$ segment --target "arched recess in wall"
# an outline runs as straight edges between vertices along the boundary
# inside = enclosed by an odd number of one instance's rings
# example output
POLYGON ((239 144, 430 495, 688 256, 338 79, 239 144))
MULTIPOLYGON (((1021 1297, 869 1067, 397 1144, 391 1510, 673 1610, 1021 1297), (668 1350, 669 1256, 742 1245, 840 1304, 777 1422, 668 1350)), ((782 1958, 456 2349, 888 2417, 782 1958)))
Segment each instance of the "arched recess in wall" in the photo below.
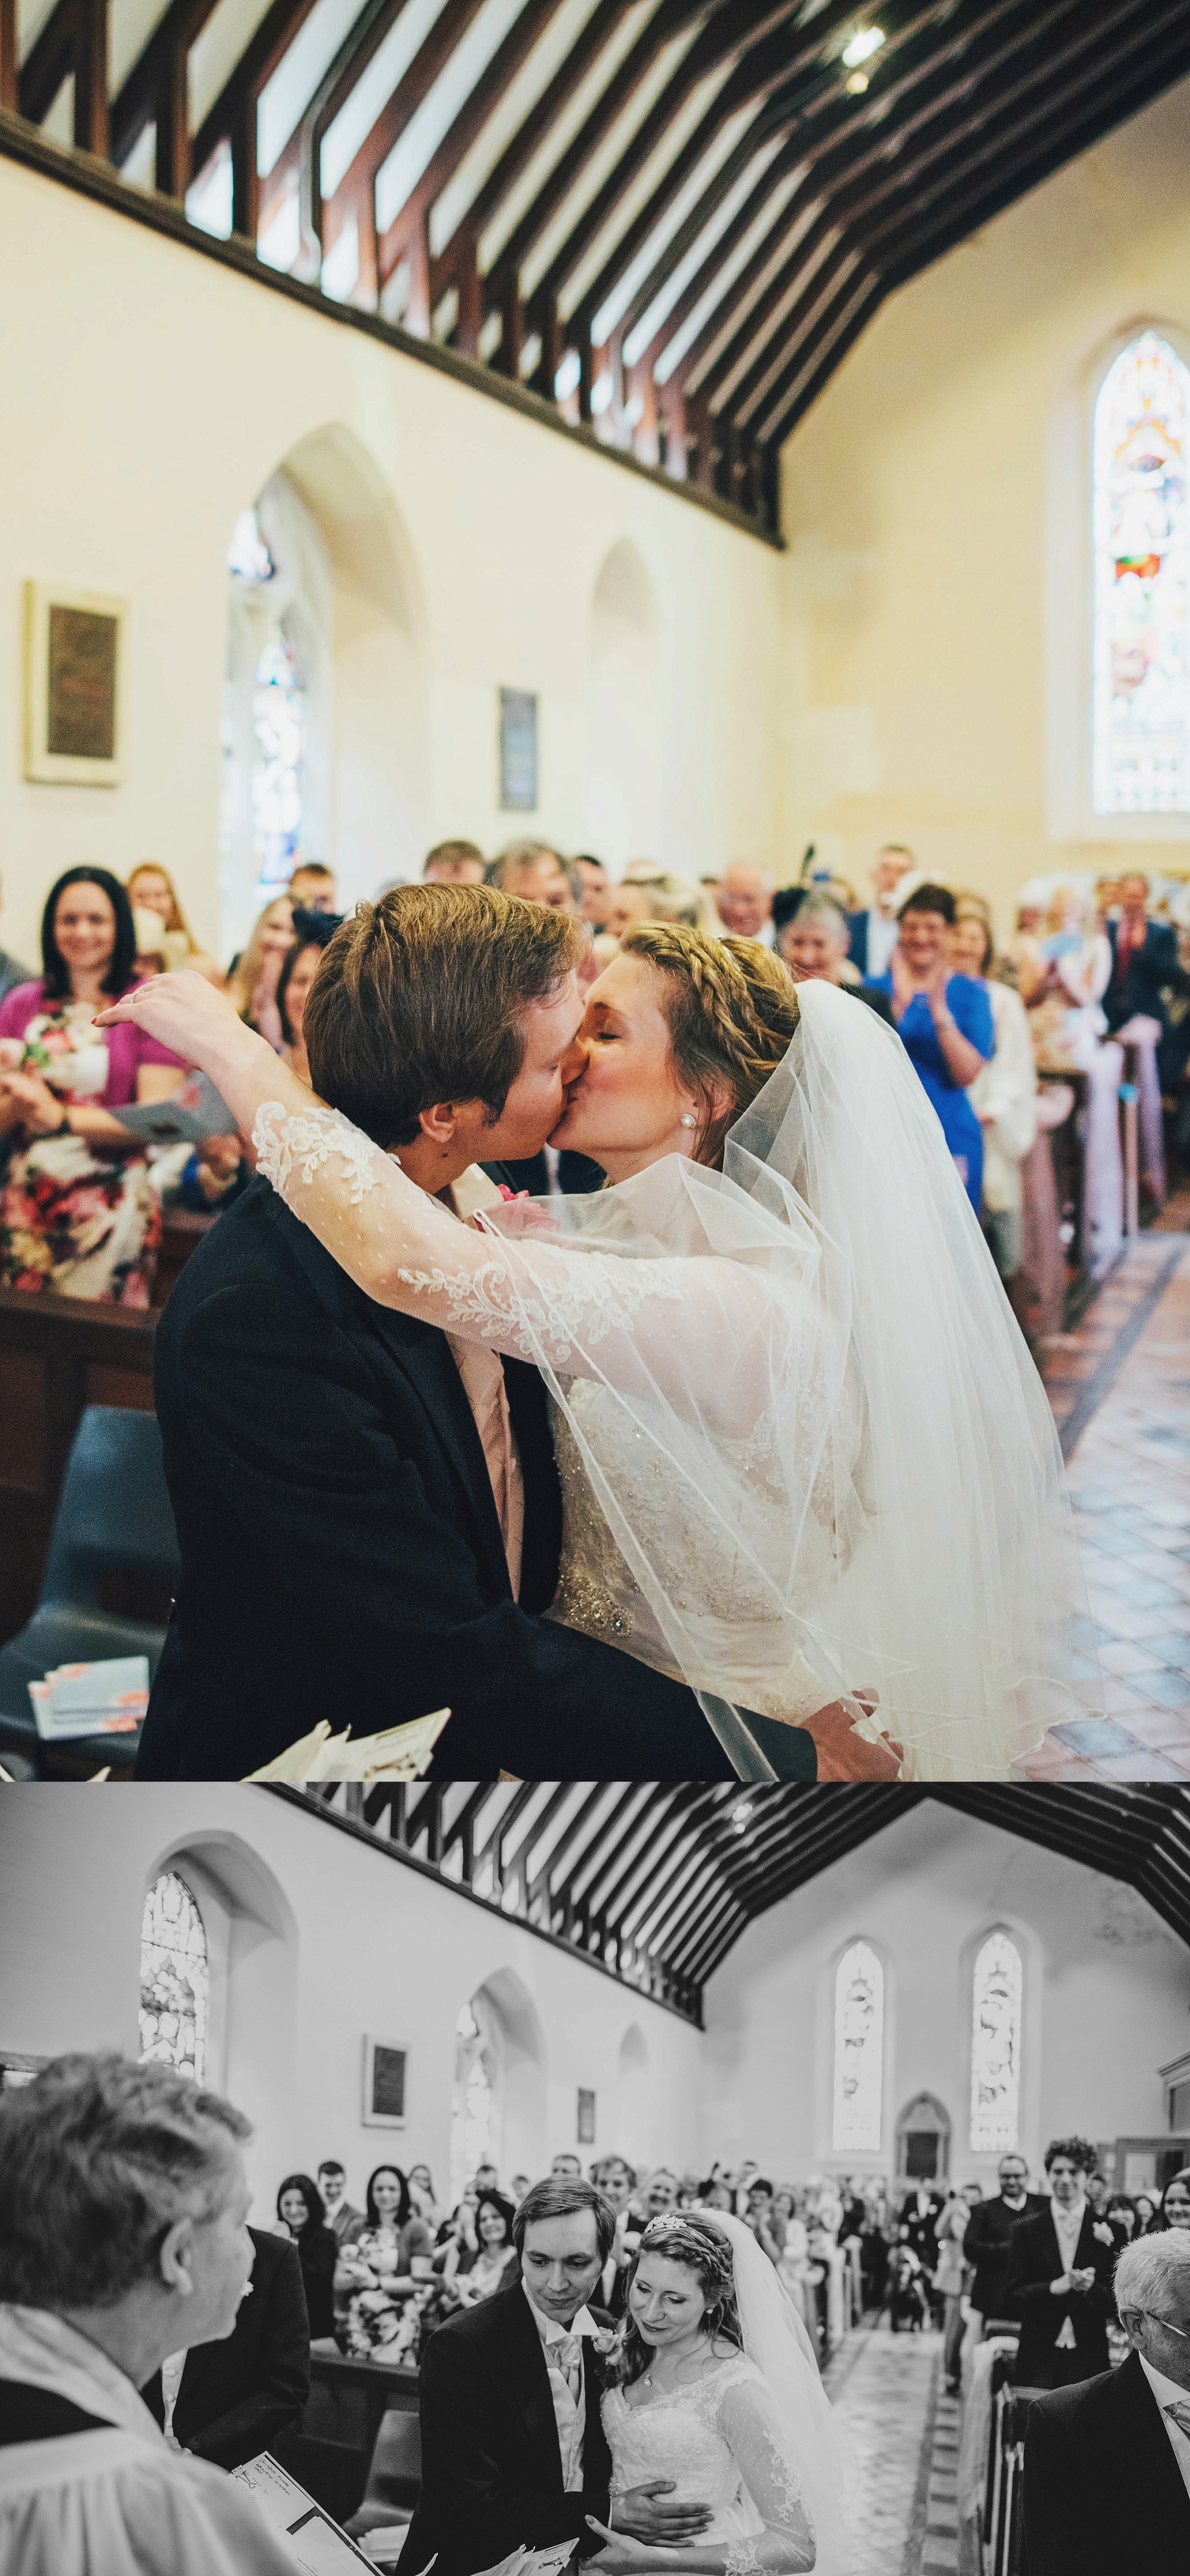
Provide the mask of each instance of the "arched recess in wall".
POLYGON ((951 2122, 949 2113, 937 2097, 924 2093, 915 2096, 902 2111, 896 2125, 896 2174, 899 2182, 941 2183, 950 2174, 951 2122))
POLYGON ((603 2151, 621 2153, 639 2170, 647 2166, 651 2158, 653 2144, 648 2044, 638 2024, 632 2022, 624 2032, 619 2051, 615 2127, 603 2151))
POLYGON ((207 1953, 208 1991, 204 2081, 227 2095, 258 2128, 275 2125, 278 2108, 292 2098, 299 1938, 296 1916, 277 1878, 251 1847, 237 1834, 202 1833, 172 1841, 157 1857, 147 1875, 146 1892, 166 1873, 176 1874, 190 1894, 201 1918, 207 1953))
POLYGON ((640 552, 630 539, 621 539, 606 555, 594 585, 591 610, 587 769, 584 843, 618 874, 633 857, 660 857, 662 749, 659 676, 660 620, 655 588, 640 552))
POLYGON ((529 1993, 514 1971, 503 1967, 484 1980, 460 2015, 452 2128, 452 2188, 457 2191, 474 2167, 482 2128, 486 2133, 486 2152, 506 2182, 518 2171, 536 2175, 544 2169, 546 2150, 547 2056, 544 2031, 529 1993))

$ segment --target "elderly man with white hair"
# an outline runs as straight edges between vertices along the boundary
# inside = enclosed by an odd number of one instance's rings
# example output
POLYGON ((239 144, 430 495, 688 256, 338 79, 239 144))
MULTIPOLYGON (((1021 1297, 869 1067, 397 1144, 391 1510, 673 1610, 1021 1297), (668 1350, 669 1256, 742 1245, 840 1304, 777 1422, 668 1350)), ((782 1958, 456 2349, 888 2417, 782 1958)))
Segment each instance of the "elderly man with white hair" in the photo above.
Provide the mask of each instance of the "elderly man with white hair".
POLYGON ((113 2055, 61 2057, 0 2104, 0 2566, 7 2576, 292 2576, 293 2558, 267 2526, 253 2497, 220 2469, 170 2444, 138 2393, 170 2354, 231 2335, 251 2270, 252 2246, 245 2222, 250 2197, 240 2149, 250 2124, 231 2104, 168 2066, 135 2064, 113 2055))
POLYGON ((1126 2246, 1116 2268, 1114 2287, 1118 2312, 1132 2349, 1119 2369, 1039 2397, 1029 2409, 1024 2454, 1024 2514, 1029 2576, 1118 2576, 1190 2568, 1190 2231, 1154 2233, 1126 2246))

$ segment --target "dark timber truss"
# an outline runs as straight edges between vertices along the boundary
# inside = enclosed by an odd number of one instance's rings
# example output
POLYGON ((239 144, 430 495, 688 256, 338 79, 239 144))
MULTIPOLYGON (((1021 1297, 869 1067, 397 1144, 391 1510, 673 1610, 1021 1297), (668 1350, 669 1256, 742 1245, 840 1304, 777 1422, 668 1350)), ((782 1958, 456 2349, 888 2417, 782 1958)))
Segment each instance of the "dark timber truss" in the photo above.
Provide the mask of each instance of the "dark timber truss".
MULTIPOLYGON (((16 0, 0 0, 0 110, 39 127, 73 80, 73 144, 177 205, 189 198, 192 218, 263 251, 262 277, 283 272, 460 356, 478 375, 528 389, 573 427, 775 530, 780 447, 886 295, 1190 70, 1188 0, 618 0, 362 0, 209 0, 141 0, 139 50, 115 83, 109 71, 109 0, 53 0, 19 61, 16 0), (224 29, 218 69, 194 104, 196 51, 216 16, 224 29)), ((12 124, 0 113, 0 142, 14 148, 12 124)))
POLYGON ((749 1922, 928 1798, 1132 1885, 1184 1942, 1190 1943, 1190 1788, 1032 1786, 739 1788, 700 1784, 536 1782, 276 1792, 454 1884, 471 1897, 526 1925, 698 2024, 704 1986, 749 1922))

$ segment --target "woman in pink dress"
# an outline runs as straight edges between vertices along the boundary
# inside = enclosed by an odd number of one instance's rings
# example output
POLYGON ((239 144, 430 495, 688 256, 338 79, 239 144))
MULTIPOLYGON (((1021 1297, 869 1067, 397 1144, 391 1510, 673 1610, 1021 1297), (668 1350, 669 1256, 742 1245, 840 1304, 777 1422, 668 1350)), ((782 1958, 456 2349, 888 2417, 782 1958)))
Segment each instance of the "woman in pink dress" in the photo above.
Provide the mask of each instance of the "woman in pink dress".
POLYGON ((97 1030, 92 1014, 131 987, 136 935, 126 890, 104 869, 76 866, 57 880, 46 904, 42 926, 43 976, 13 989, 0 1006, 0 1156, 8 1149, 0 1203, 0 1285, 35 1292, 48 1288, 69 1296, 146 1307, 161 1230, 160 1209, 141 1142, 119 1121, 121 1107, 165 1097, 182 1080, 181 1060, 136 1026, 97 1030))

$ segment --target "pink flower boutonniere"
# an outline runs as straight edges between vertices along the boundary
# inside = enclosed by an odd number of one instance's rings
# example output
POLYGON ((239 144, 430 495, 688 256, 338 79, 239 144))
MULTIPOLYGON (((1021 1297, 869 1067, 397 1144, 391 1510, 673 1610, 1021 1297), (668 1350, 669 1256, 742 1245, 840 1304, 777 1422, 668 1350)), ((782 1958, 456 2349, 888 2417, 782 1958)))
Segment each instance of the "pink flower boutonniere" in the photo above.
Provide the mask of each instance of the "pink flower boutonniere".
POLYGON ((1094 2237, 1100 2242, 1109 2247, 1114 2246, 1115 2242, 1114 2232, 1106 2221, 1095 2222, 1093 2229, 1094 2237))

